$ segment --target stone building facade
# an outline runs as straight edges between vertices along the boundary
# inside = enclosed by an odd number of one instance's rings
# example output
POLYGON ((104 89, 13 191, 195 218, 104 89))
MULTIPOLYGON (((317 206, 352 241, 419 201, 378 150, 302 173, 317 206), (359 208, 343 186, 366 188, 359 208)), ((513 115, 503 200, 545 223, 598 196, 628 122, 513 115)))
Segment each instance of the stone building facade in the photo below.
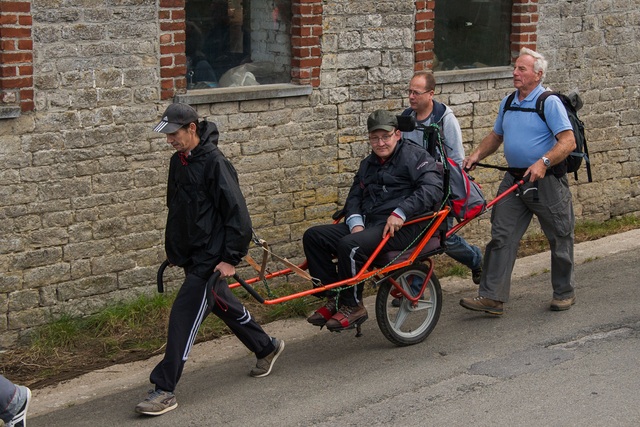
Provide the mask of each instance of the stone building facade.
MULTIPOLYGON (((365 131, 366 116, 378 107, 400 112, 406 102, 405 91, 413 71, 432 67, 434 1, 293 0, 291 30, 291 84, 234 89, 186 91, 184 44, 184 0, 106 0, 100 1, 4 0, 0 12, 0 95, 0 348, 12 346, 23 334, 61 314, 84 315, 97 312, 109 304, 154 291, 155 272, 163 257, 164 195, 168 161, 172 151, 161 136, 150 131, 160 114, 173 99, 193 104, 202 116, 216 122, 221 132, 220 148, 237 167, 256 231, 280 254, 293 260, 301 260, 300 237, 308 226, 325 222, 342 203, 359 160, 368 153, 365 131)), ((587 184, 584 173, 571 185, 578 219, 604 220, 621 215, 640 213, 640 159, 638 146, 640 131, 640 0, 514 0, 512 22, 512 56, 523 46, 534 47, 546 55, 551 62, 546 84, 559 91, 579 90, 586 104, 580 114, 586 124, 595 182, 587 184)), ((501 98, 512 90, 511 67, 437 72, 437 99, 450 105, 460 120, 467 152, 490 130, 501 98)), ((489 223, 487 215, 465 227, 462 233, 477 244, 487 243, 489 223)), ((484 169, 475 175, 492 199, 500 175, 484 169)))

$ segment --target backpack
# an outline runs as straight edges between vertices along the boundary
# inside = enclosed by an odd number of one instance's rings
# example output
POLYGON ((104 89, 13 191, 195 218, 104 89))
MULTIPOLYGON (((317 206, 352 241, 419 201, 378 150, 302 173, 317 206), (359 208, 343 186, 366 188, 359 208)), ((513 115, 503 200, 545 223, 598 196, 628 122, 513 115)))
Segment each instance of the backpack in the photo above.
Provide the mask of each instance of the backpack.
POLYGON ((482 192, 481 187, 462 167, 453 160, 447 157, 440 126, 431 123, 424 131, 427 142, 427 150, 437 162, 441 163, 445 172, 445 178, 444 187, 445 191, 449 190, 448 202, 451 209, 451 213, 458 221, 462 221, 474 218, 486 210, 487 203, 482 192))
POLYGON ((592 177, 585 133, 584 124, 578 117, 577 112, 582 106, 582 101, 577 93, 573 93, 568 96, 561 93, 548 90, 544 92, 537 98, 535 109, 529 108, 512 107, 511 105, 515 97, 516 92, 511 93, 508 97, 504 106, 503 112, 511 110, 515 111, 536 112, 546 125, 546 119, 544 113, 544 101, 550 96, 557 96, 564 106, 573 130, 576 146, 573 151, 561 164, 554 166, 554 168, 560 167, 563 175, 566 172, 573 173, 575 180, 578 180, 577 173, 584 159, 587 171, 588 182, 592 182, 592 177))
POLYGON ((452 213, 458 221, 463 221, 477 216, 485 211, 487 204, 482 192, 480 185, 459 165, 453 160, 447 157, 449 174, 450 196, 449 201, 452 213))

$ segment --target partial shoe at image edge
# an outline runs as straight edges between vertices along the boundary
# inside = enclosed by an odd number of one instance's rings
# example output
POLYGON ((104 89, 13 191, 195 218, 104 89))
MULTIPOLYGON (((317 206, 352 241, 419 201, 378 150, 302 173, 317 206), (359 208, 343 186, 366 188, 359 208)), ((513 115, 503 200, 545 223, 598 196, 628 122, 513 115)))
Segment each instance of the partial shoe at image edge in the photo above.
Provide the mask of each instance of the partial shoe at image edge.
POLYGON ((24 404, 19 412, 15 414, 14 418, 5 425, 8 427, 22 427, 26 426, 26 419, 28 410, 32 395, 31 391, 28 387, 24 386, 17 386, 26 389, 26 399, 24 404))

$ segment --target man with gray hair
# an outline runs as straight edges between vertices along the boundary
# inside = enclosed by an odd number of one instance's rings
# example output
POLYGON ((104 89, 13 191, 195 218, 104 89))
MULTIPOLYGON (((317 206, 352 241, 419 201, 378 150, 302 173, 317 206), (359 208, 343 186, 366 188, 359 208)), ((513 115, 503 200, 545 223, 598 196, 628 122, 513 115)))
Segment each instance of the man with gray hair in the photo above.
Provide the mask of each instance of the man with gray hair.
POLYGON ((540 53, 523 47, 515 63, 513 78, 516 96, 503 98, 493 129, 481 142, 477 149, 463 161, 463 167, 471 169, 483 159, 495 152, 504 142, 504 155, 509 167, 498 189, 498 196, 525 176, 530 177, 518 195, 510 194, 494 207, 491 219, 492 225, 491 240, 486 247, 482 275, 477 298, 462 298, 459 303, 467 309, 498 315, 503 315, 503 303, 508 301, 512 273, 520 240, 527 229, 534 213, 538 219, 551 248, 551 277, 553 292, 550 309, 555 311, 568 310, 575 302, 573 249, 575 220, 564 160, 575 147, 575 137, 564 106, 558 97, 550 96, 544 104, 545 123, 536 112, 536 100, 545 90, 542 85, 548 63, 540 53), (510 105, 506 105, 508 99, 513 99, 510 105))

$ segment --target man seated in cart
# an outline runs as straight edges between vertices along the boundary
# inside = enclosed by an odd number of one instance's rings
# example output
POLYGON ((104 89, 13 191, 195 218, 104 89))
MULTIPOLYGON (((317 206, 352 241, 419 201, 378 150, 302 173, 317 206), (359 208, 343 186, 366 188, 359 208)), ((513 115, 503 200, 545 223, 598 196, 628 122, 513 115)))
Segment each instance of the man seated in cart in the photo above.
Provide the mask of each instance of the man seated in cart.
MULTIPOLYGON (((396 116, 386 110, 377 110, 368 117, 367 124, 369 141, 372 152, 360 164, 344 206, 344 222, 311 227, 303 235, 303 245, 310 275, 318 281, 318 286, 330 284, 355 276, 385 236, 390 233, 390 238, 382 251, 401 251, 412 245, 425 223, 418 223, 403 227, 404 223, 411 219, 439 209, 443 195, 443 175, 432 156, 421 147, 402 141, 396 116), (337 263, 333 261, 337 255, 337 263)), ((317 326, 326 326, 331 332, 358 326, 369 317, 362 301, 364 282, 337 292, 332 290, 316 295, 327 298, 326 303, 312 314, 306 321, 317 326)))

